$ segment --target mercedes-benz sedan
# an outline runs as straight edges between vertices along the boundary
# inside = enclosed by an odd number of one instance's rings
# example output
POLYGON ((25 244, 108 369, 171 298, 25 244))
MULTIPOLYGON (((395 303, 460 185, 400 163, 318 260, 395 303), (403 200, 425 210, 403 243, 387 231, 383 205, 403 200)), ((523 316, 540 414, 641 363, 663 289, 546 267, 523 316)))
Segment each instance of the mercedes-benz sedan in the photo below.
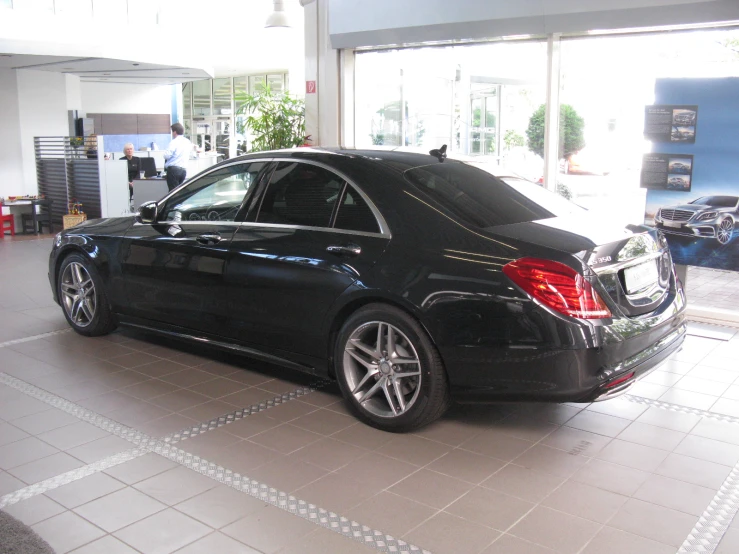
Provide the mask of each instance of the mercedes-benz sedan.
POLYGON ((102 335, 122 324, 229 349, 337 381, 354 414, 371 425, 391 431, 408 431, 440 418, 451 401, 533 400, 584 402, 608 398, 624 391, 680 347, 683 340, 685 298, 664 237, 656 230, 640 226, 616 227, 536 185, 516 180, 505 182, 476 166, 444 158, 443 150, 428 155, 383 151, 297 149, 248 155, 224 162, 194 177, 157 202, 144 205, 137 216, 88 221, 57 235, 50 257, 49 277, 53 293, 73 329, 84 335, 102 335))

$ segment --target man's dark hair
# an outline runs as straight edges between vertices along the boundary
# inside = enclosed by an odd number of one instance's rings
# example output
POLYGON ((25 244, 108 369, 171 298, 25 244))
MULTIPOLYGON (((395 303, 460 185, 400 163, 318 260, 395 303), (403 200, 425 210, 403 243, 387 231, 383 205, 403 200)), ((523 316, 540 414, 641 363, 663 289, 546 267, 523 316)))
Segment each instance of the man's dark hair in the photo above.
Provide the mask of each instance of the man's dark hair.
POLYGON ((173 123, 175 124, 171 125, 171 130, 175 132, 180 136, 184 135, 184 128, 182 124, 180 123, 173 123))

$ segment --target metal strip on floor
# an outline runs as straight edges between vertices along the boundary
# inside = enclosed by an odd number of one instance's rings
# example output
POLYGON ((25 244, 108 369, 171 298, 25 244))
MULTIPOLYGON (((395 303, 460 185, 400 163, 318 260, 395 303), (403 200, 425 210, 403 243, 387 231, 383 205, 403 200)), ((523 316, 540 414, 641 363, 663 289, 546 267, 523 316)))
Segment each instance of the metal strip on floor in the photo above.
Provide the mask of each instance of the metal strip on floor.
POLYGON ((58 488, 97 473, 147 454, 150 450, 143 448, 134 448, 102 459, 98 461, 33 484, 0 497, 0 510, 22 501, 58 488))
POLYGON ((710 554, 715 551, 739 509, 739 462, 732 470, 707 508, 696 524, 691 532, 678 551, 678 554, 710 554))
POLYGON ((685 406, 638 396, 624 394, 622 398, 631 402, 659 408, 664 410, 701 416, 709 419, 736 424, 739 424, 739 417, 709 411, 685 406))
MULTIPOLYGON (((102 471, 144 455, 151 451, 146 448, 135 448, 106 457, 91 464, 86 465, 20 489, 0 497, 0 509, 5 507, 60 487, 98 472, 102 471)), ((189 427, 162 437, 161 441, 171 444, 196 436, 242 419, 248 416, 280 405, 284 403, 306 395, 326 385, 329 381, 320 381, 308 387, 301 387, 295 390, 251 406, 225 414, 199 426, 189 427)), ((0 383, 6 384, 24 393, 23 380, 12 378, 16 381, 5 380, 2 376, 8 376, 0 373, 0 383)), ((113 420, 109 420, 105 429, 115 428, 113 420)), ((40 400, 46 402, 46 396, 41 396, 40 400)), ((127 440, 127 436, 117 435, 127 440)))
POLYGON ((71 330, 70 328, 66 328, 28 337, 21 338, 8 341, 0 343, 0 348, 41 339, 59 334, 70 332, 71 330))
MULTIPOLYGON (((214 480, 336 533, 382 552, 414 552, 422 554, 432 554, 421 548, 319 507, 243 475, 176 447, 173 443, 153 438, 142 432, 124 425, 19 379, 0 372, 0 383, 8 386, 37 399, 135 444, 139 449, 153 452, 214 480)), ((264 407, 256 411, 279 405, 273 402, 271 406, 263 403, 264 407)))

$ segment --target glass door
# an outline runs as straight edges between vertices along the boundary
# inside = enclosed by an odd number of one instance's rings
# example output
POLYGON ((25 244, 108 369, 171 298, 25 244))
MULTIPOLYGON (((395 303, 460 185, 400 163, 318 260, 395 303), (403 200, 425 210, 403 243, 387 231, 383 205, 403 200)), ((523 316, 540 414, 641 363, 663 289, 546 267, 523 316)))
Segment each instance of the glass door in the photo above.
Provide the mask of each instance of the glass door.
POLYGON ((224 159, 232 158, 234 153, 230 152, 231 139, 232 117, 207 117, 201 118, 195 117, 193 123, 193 133, 192 142, 197 145, 198 149, 205 153, 212 152, 216 153, 224 159))
POLYGON ((470 154, 491 157, 499 155, 498 140, 498 126, 500 111, 500 85, 473 85, 473 92, 471 92, 470 104, 471 108, 470 115, 470 154))

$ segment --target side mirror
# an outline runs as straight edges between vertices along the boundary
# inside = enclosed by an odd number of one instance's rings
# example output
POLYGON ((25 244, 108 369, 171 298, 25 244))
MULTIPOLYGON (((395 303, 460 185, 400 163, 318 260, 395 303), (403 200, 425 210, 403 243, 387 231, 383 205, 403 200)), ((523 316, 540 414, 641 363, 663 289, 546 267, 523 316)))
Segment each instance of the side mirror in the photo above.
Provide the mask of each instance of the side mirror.
POLYGON ((151 201, 145 203, 141 205, 139 209, 137 218, 141 223, 150 224, 155 223, 157 218, 158 212, 158 207, 156 201, 151 201))

